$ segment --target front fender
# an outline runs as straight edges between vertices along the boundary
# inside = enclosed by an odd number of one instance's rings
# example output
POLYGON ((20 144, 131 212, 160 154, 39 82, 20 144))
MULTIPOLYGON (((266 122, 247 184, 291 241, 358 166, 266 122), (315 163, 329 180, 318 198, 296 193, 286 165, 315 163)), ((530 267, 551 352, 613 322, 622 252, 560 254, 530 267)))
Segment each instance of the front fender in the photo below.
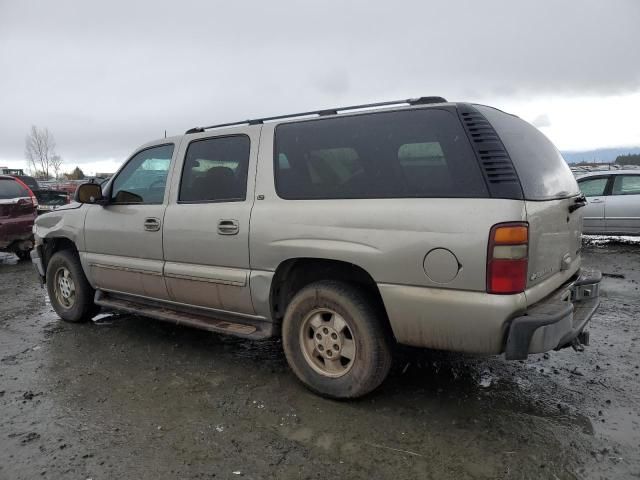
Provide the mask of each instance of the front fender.
POLYGON ((72 242, 76 247, 78 251, 84 251, 84 223, 87 211, 82 204, 74 203, 67 207, 46 213, 38 217, 34 223, 33 232, 37 246, 43 244, 46 240, 56 238, 64 238, 72 242))

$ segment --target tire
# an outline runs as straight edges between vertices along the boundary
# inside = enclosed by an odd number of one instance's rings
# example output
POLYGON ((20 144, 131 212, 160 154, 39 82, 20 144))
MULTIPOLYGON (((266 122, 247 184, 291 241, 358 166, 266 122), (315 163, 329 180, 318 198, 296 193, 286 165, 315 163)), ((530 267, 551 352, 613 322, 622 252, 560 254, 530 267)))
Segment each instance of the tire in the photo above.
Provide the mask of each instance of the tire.
POLYGON ((46 280, 48 294, 52 305, 57 314, 65 321, 76 323, 88 321, 99 312, 99 307, 93 303, 94 291, 87 280, 77 255, 72 250, 62 250, 55 253, 48 262, 46 280))
POLYGON ((387 325, 384 312, 366 292, 352 285, 335 281, 319 281, 306 286, 295 295, 287 307, 282 327, 283 347, 289 365, 300 381, 311 390, 323 396, 336 399, 347 399, 360 397, 376 389, 386 378, 392 363, 392 335, 387 325))

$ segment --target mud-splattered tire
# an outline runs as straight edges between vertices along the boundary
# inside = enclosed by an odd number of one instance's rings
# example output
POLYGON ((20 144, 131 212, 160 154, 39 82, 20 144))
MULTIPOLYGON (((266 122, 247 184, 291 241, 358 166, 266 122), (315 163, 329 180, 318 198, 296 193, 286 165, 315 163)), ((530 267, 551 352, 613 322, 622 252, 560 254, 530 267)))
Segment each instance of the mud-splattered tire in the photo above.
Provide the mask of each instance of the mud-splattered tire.
POLYGON ((288 305, 282 325, 283 347, 288 363, 300 381, 313 391, 324 396, 337 399, 357 398, 371 392, 383 382, 389 371, 392 361, 391 333, 387 325, 384 312, 366 292, 352 285, 335 281, 319 281, 305 287, 296 294, 288 305))
POLYGON ((63 320, 76 323, 88 321, 99 312, 99 307, 93 303, 94 291, 87 280, 77 255, 72 250, 62 250, 54 254, 48 262, 46 281, 49 298, 55 311, 63 320))

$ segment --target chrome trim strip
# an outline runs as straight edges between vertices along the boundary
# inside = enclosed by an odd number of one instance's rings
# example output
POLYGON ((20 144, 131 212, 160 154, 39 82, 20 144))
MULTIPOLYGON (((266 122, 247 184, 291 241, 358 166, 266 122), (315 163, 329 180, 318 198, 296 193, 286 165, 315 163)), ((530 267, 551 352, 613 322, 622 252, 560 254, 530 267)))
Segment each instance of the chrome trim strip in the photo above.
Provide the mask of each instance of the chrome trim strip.
POLYGON ((209 278, 189 275, 169 273, 165 273, 165 278, 171 278, 180 279, 194 281, 210 283, 227 285, 236 286, 242 287, 246 285, 246 282, 241 282, 228 280, 209 278))
POLYGON ((248 271, 245 269, 207 265, 194 264, 166 261, 163 270, 165 278, 170 278, 193 281, 243 287, 247 286, 248 271))
POLYGON ((155 276, 162 276, 162 273, 154 271, 134 268, 103 264, 90 262, 89 264, 91 267, 95 267, 114 270, 123 271, 133 273, 137 273, 155 276))

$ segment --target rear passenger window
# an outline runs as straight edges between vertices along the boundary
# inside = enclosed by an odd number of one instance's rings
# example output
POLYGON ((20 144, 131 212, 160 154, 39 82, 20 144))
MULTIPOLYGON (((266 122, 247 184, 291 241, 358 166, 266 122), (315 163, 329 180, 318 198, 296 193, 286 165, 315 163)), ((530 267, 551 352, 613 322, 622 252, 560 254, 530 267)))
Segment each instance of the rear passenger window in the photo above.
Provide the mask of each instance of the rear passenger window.
POLYGON ((186 153, 180 187, 179 198, 180 202, 244 201, 246 197, 247 177, 250 148, 250 138, 244 135, 235 136, 211 138, 193 141, 189 146, 186 153))
POLYGON ((604 195, 604 192, 608 181, 608 177, 602 177, 598 178, 584 180, 579 182, 579 187, 582 193, 587 197, 600 196, 604 195))
POLYGON ((488 193, 476 159, 457 117, 444 109, 422 109, 357 115, 282 124, 276 128, 275 176, 277 193, 286 199, 387 198, 402 197, 487 197, 488 193))
POLYGON ((0 200, 11 199, 25 197, 29 197, 29 192, 17 182, 11 179, 0 179, 0 200))
POLYGON ((616 175, 615 178, 613 188, 613 195, 635 195, 640 194, 640 175, 616 175))

